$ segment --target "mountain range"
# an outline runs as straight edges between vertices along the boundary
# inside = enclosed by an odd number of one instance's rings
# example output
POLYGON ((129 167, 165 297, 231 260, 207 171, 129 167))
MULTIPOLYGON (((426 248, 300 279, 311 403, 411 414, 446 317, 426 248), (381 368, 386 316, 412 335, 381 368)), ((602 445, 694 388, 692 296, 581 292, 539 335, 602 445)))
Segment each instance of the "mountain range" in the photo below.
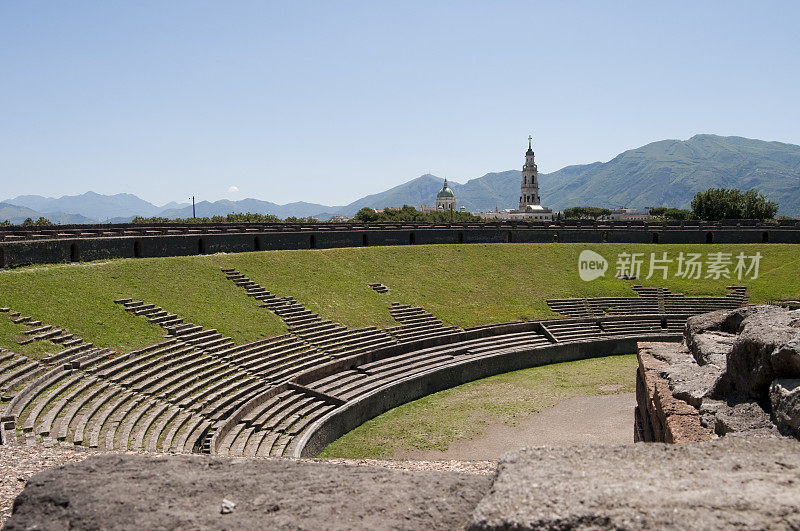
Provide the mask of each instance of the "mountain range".
MULTIPOLYGON (((576 206, 624 207, 639 208, 661 206, 688 208, 695 193, 714 187, 747 189, 755 188, 780 205, 780 215, 800 216, 800 145, 704 134, 694 136, 688 140, 663 140, 621 153, 608 162, 569 166, 548 174, 539 174, 542 203, 555 210, 576 206)), ((192 207, 188 204, 172 203, 159 207, 131 194, 102 195, 88 192, 81 195, 50 198, 34 195, 21 196, 0 202, 0 219, 18 223, 27 217, 35 219, 42 216, 59 223, 126 222, 136 216, 176 218, 192 217, 192 207)), ((202 201, 196 205, 197 216, 211 216, 239 212, 270 214, 283 218, 291 216, 327 219, 334 215, 352 216, 362 207, 381 208, 391 206, 433 204, 444 179, 427 174, 382 192, 364 197, 344 206, 331 206, 302 202, 296 202, 283 205, 257 199, 202 201)), ((521 170, 509 170, 485 175, 463 183, 448 181, 456 197, 457 205, 473 212, 517 207, 521 170)))

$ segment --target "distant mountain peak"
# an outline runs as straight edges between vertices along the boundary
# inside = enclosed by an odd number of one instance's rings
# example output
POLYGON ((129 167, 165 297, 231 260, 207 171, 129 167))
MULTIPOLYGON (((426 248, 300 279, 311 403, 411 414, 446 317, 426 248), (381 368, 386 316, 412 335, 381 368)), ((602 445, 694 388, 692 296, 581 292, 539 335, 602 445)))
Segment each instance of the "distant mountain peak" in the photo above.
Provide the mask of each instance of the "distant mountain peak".
MULTIPOLYGON (((696 192, 712 187, 755 188, 779 203, 783 215, 800 216, 800 146, 785 143, 711 134, 697 134, 686 140, 666 139, 624 151, 607 162, 568 166, 549 174, 540 174, 540 189, 543 205, 559 210, 572 206, 635 207, 666 206, 686 208, 696 192)), ((330 216, 335 214, 352 215, 363 207, 378 208, 407 205, 432 205, 445 178, 427 173, 386 190, 363 197, 345 206, 329 206, 299 201, 283 205, 257 199, 202 201, 196 204, 197 215, 205 217, 238 212, 248 212, 286 217, 330 216)), ((97 221, 127 221, 135 216, 190 217, 192 212, 191 204, 174 202, 158 207, 129 193, 120 193, 110 196, 88 191, 79 195, 50 198, 34 195, 19 196, 0 205, 8 213, 25 211, 32 217, 52 213, 60 219, 85 219, 97 221)), ((512 208, 518 205, 521 171, 515 169, 489 173, 462 184, 448 178, 448 183, 455 193, 457 206, 472 211, 487 211, 496 208, 512 208)))

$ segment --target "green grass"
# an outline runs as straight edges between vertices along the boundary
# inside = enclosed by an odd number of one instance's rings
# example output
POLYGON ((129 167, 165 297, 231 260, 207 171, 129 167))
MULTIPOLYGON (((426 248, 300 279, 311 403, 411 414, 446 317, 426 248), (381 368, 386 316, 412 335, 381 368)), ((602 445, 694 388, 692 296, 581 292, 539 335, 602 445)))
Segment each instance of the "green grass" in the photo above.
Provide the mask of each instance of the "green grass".
POLYGON ((352 326, 383 325, 393 324, 380 301, 395 301, 424 307, 445 321, 460 326, 556 316, 546 305, 545 298, 617 295, 636 295, 629 287, 639 283, 666 287, 692 295, 725 295, 725 286, 739 282, 727 279, 713 280, 652 279, 648 281, 622 281, 614 278, 614 262, 618 252, 668 253, 675 258, 678 252, 744 252, 749 255, 759 251, 763 255, 760 278, 746 283, 755 302, 800 295, 800 246, 768 245, 530 244, 473 244, 385 247, 220 255, 220 263, 238 269, 274 292, 293 296, 324 316, 352 326), (578 254, 586 248, 599 252, 609 259, 610 270, 604 279, 587 282, 579 280, 577 266, 578 254), (389 296, 379 297, 364 286, 369 282, 382 282, 390 288, 389 296))
MULTIPOLYGON (((463 326, 556 316, 546 307, 545 298, 581 296, 634 295, 629 286, 636 283, 665 287, 692 295, 723 295, 725 285, 739 283, 735 280, 661 280, 621 281, 613 278, 615 257, 618 252, 669 252, 673 257, 679 252, 762 252, 761 278, 747 282, 753 302, 800 297, 800 246, 771 244, 733 245, 565 244, 474 244, 353 248, 349 249, 282 251, 112 261, 30 267, 0 272, 0 306, 7 306, 44 322, 62 327, 97 345, 127 350, 158 341, 164 332, 141 317, 134 317, 112 302, 116 298, 131 297, 153 303, 192 322, 218 330, 239 343, 286 332, 283 322, 223 276, 218 267, 234 267, 276 294, 292 296, 323 317, 354 327, 395 325, 386 308, 390 301, 423 306, 448 323, 463 326), (587 283, 578 279, 577 256, 585 247, 600 252, 612 262, 606 278, 587 283), (379 295, 366 287, 367 282, 382 282, 391 289, 389 295, 379 295)), ((2 347, 17 348, 5 335, 0 340, 2 347)))
POLYGON ((395 408, 363 424, 327 446, 318 457, 355 458, 387 458, 407 450, 446 450, 453 441, 481 437, 490 423, 498 421, 512 425, 532 414, 576 396, 635 391, 636 356, 632 355, 590 359, 532 368, 498 375, 468 383, 430 395, 395 408))
POLYGON ((35 341, 29 344, 21 345, 17 343, 16 339, 28 337, 22 333, 30 327, 20 324, 16 324, 11 321, 7 314, 0 314, 0 346, 10 349, 19 354, 22 354, 34 359, 40 359, 50 354, 57 352, 63 348, 49 341, 35 341))
POLYGON ((258 308, 258 301, 247 296, 220 272, 216 257, 197 257, 163 258, 41 266, 0 272, 0 304, 44 322, 62 327, 97 345, 128 350, 158 341, 165 334, 161 328, 124 311, 121 305, 114 304, 113 299, 131 297, 159 305, 191 322, 213 328, 239 342, 249 341, 282 333, 284 329, 281 321, 270 312, 258 308))

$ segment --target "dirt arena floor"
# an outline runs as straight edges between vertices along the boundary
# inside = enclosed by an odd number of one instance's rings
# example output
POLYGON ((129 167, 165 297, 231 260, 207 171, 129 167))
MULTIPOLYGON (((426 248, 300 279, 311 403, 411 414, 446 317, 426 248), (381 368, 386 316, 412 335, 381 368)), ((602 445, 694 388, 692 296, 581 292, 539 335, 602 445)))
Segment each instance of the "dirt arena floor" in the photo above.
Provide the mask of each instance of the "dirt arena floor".
POLYGON ((455 441, 446 451, 424 450, 403 452, 392 457, 399 459, 420 460, 496 460, 505 452, 528 446, 567 446, 583 444, 598 444, 611 445, 633 443, 633 412, 636 400, 634 392, 606 395, 584 396, 572 398, 525 419, 514 427, 500 422, 490 425, 484 436, 475 439, 455 441))

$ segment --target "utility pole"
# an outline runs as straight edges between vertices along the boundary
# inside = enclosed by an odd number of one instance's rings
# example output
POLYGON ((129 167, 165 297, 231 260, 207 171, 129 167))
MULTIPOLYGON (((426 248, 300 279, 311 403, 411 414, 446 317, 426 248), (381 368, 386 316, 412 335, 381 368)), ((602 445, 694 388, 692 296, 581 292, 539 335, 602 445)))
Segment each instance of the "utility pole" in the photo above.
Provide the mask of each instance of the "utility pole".
POLYGON ((193 213, 192 218, 194 219, 196 218, 195 207, 195 198, 196 197, 192 196, 192 211, 193 213))

